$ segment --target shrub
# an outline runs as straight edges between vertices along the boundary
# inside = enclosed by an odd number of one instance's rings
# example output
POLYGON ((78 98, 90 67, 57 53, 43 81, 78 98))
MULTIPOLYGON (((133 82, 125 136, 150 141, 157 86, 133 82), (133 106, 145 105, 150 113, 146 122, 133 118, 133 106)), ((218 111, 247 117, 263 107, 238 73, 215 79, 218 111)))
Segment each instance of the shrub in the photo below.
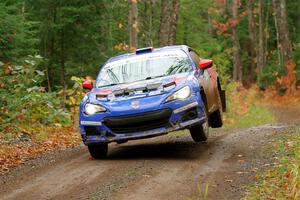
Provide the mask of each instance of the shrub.
POLYGON ((70 123, 70 117, 67 111, 63 110, 61 106, 63 102, 61 97, 56 92, 47 92, 41 84, 45 79, 44 72, 37 70, 37 67, 42 58, 38 56, 32 57, 32 56, 27 60, 25 60, 25 64, 21 66, 12 66, 14 65, 0 63, 0 132, 9 127, 18 127, 19 124, 29 124, 33 123, 46 124, 52 124, 57 123, 65 125, 70 123))

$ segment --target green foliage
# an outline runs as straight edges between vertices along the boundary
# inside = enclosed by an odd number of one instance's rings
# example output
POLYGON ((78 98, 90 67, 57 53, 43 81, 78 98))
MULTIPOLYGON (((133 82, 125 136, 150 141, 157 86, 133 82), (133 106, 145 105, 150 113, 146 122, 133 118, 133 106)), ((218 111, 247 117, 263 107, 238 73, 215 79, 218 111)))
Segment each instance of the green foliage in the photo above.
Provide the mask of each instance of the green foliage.
MULTIPOLYGON (((65 76, 65 80, 69 80, 73 76, 79 76, 83 77, 89 75, 95 77, 101 65, 111 56, 120 52, 113 47, 127 40, 126 30, 127 14, 127 1, 117 3, 110 1, 84 1, 80 0, 72 1, 61 1, 45 0, 39 1, 27 0, 27 8, 28 18, 33 21, 40 21, 39 33, 40 43, 40 53, 46 60, 44 68, 48 67, 48 71, 50 78, 50 85, 55 86, 59 85, 61 77, 62 65, 64 65, 65 76)), ((66 83, 72 85, 71 80, 66 83)))
POLYGON ((269 65, 264 68, 263 69, 262 73, 258 77, 258 84, 261 89, 265 89, 269 86, 274 84, 279 74, 283 74, 284 73, 284 69, 280 66, 275 64, 276 65, 269 65))
POLYGON ((30 54, 32 55, 37 52, 37 44, 39 39, 36 35, 38 23, 32 21, 26 20, 26 16, 25 13, 22 13, 22 4, 18 2, 9 1, 0 2, 0 60, 6 62, 17 62, 21 60, 26 56, 30 54))
POLYGON ((68 113, 61 109, 62 102, 62 98, 55 93, 46 92, 44 87, 40 84, 44 81, 44 72, 36 69, 42 58, 37 56, 25 60, 26 64, 21 66, 2 65, 0 72, 0 124, 0 130, 21 124, 30 124, 34 123, 41 124, 54 124, 52 123, 66 124, 70 124, 70 118, 68 113))
POLYGON ((68 96, 66 103, 69 107, 77 107, 80 103, 84 95, 84 93, 82 87, 82 83, 84 80, 85 79, 73 76, 71 79, 74 83, 73 87, 67 90, 67 98, 68 96))
POLYGON ((222 78, 222 81, 229 79, 231 75, 231 56, 228 50, 229 46, 227 41, 220 37, 220 38, 215 34, 212 26, 211 21, 215 16, 210 12, 209 13, 209 8, 214 7, 214 1, 210 0, 201 0, 196 2, 191 0, 182 0, 181 3, 180 12, 178 21, 177 36, 177 44, 185 44, 190 46, 196 50, 200 55, 201 58, 212 58, 222 78))
MULTIPOLYGON (((298 44, 296 44, 296 47, 294 51, 294 55, 293 56, 297 66, 298 66, 296 69, 296 76, 299 77, 300 77, 300 66, 299 68, 300 64, 300 38, 298 44)), ((300 78, 298 78, 298 84, 300 84, 300 78)))
MULTIPOLYGON (((89 75, 95 77, 101 65, 110 57, 125 52, 129 42, 128 31, 128 1, 85 1, 81 0, 67 1, 41 0, 37 1, 33 0, 5 0, 0 3, 0 19, 5 19, 0 21, 0 60, 4 62, 22 63, 24 56, 38 54, 44 58, 44 63, 38 69, 46 72, 47 79, 41 84, 49 90, 61 90, 64 78, 67 86, 72 86, 74 82, 70 80, 72 76, 83 77, 89 75)), ((230 0, 227 6, 215 0, 181 0, 176 32, 177 44, 187 44, 196 50, 202 58, 212 58, 220 74, 223 78, 223 83, 228 83, 232 75, 232 48, 231 27, 228 23, 231 17, 230 0), (221 34, 215 26, 216 22, 223 23, 225 31, 221 34)), ((139 47, 152 46, 159 47, 159 34, 161 15, 161 0, 153 1, 139 0, 138 5, 139 14, 138 19, 138 39, 139 47)), ((261 88, 265 88, 274 82, 273 74, 277 71, 280 76, 284 71, 284 66, 278 67, 277 40, 273 12, 272 1, 265 1, 263 8, 265 30, 267 37, 267 41, 265 45, 267 50, 267 64, 262 74, 253 77, 257 79, 261 88)), ((249 80, 248 73, 256 66, 251 66, 251 42, 249 36, 249 23, 247 14, 242 14, 247 12, 249 1, 242 0, 239 8, 238 37, 240 42, 244 76, 244 80, 249 80)), ((297 0, 289 0, 287 6, 290 36, 294 49, 294 60, 300 65, 299 35, 300 23, 298 19, 299 9, 299 4, 297 0)), ((297 76, 300 77, 300 67, 297 67, 297 76)), ((254 20, 258 24, 258 15, 254 15, 254 20)), ((256 10, 258 1, 253 2, 256 10)))

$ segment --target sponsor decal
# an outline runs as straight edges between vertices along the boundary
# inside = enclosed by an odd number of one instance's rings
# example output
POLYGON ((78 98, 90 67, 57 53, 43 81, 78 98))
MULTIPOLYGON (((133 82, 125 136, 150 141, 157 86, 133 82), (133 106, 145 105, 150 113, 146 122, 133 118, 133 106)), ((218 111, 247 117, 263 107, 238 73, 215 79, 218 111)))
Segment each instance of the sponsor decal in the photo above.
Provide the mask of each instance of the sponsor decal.
POLYGON ((140 106, 140 101, 136 100, 131 102, 131 107, 135 109, 139 108, 140 106))

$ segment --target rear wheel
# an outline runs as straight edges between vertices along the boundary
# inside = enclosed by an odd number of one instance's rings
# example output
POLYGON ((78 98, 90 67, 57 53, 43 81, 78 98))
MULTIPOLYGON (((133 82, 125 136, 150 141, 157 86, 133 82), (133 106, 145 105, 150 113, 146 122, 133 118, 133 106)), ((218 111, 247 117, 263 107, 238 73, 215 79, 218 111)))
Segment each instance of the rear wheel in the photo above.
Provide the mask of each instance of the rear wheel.
POLYGON ((207 114, 206 110, 204 107, 205 120, 202 124, 198 124, 194 126, 193 126, 189 129, 190 131, 191 136, 195 142, 207 141, 209 134, 209 126, 207 114))
POLYGON ((220 91, 218 89, 218 99, 219 109, 211 114, 210 117, 210 126, 213 128, 217 128, 222 127, 223 123, 223 116, 222 103, 220 91))
POLYGON ((89 145, 88 148, 89 151, 91 156, 96 159, 101 159, 106 157, 107 156, 108 148, 108 144, 106 143, 102 144, 99 144, 89 145))

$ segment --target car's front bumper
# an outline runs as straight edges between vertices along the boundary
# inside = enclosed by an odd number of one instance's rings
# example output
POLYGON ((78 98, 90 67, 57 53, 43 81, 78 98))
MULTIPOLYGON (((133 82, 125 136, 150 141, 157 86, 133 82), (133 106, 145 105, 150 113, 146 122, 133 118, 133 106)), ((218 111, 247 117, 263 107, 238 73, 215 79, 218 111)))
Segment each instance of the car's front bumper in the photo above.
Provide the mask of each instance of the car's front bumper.
MULTIPOLYGON (((170 116, 167 116, 169 122, 160 124, 158 128, 155 122, 152 129, 150 125, 150 127, 146 128, 148 130, 142 130, 139 123, 137 123, 137 130, 133 128, 127 129, 126 123, 120 121, 116 121, 117 123, 119 122, 121 128, 115 127, 117 126, 112 127, 106 120, 107 116, 101 117, 101 119, 97 120, 94 118, 80 117, 80 129, 83 141, 87 145, 98 143, 123 142, 123 141, 153 137, 163 135, 173 131, 188 128, 198 123, 203 123, 205 119, 204 117, 202 101, 194 96, 189 99, 185 101, 181 101, 180 106, 177 102, 166 104, 165 106, 153 111, 153 112, 157 112, 166 109, 170 110, 170 116), (195 116, 188 116, 192 112, 196 113, 195 116), (126 128, 126 132, 122 132, 122 126, 126 128)), ((139 112, 136 120, 137 119, 144 114, 145 116, 150 112, 139 112)), ((154 122, 152 120, 147 123, 147 118, 145 118, 145 124, 154 122)), ((108 116, 114 118, 114 117, 118 118, 120 116, 114 115, 116 116, 108 116)), ((124 116, 126 120, 131 120, 126 116, 124 116)), ((154 115, 153 118, 158 117, 154 115)), ((134 115, 127 115, 129 116, 135 116, 134 115)), ((163 120, 162 118, 157 120, 163 120)))

